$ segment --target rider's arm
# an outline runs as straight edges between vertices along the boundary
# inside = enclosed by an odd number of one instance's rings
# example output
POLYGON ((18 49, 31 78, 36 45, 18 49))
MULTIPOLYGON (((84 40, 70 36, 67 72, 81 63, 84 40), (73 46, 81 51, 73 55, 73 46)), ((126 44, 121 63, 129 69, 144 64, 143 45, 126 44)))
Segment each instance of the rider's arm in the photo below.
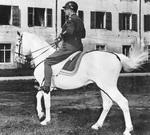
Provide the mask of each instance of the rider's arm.
POLYGON ((66 24, 65 22, 65 25, 62 29, 61 37, 63 38, 68 36, 72 36, 74 34, 75 28, 75 22, 74 24, 73 20, 68 20, 66 24))
POLYGON ((55 39, 55 44, 57 44, 64 38, 72 36, 74 34, 75 28, 74 22, 70 19, 71 20, 69 20, 66 22, 65 23, 63 27, 62 26, 62 31, 59 36, 55 39))

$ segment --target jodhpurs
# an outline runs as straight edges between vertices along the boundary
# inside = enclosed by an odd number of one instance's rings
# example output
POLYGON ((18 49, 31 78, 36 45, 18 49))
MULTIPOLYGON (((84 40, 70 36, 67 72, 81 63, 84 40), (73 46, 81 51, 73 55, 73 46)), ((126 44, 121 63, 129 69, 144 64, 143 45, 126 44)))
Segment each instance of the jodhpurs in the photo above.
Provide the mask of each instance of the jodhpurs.
POLYGON ((45 79, 44 86, 50 86, 51 84, 52 70, 51 66, 60 62, 64 60, 69 57, 69 56, 75 52, 76 51, 73 51, 67 50, 63 48, 55 52, 47 58, 45 59, 44 66, 44 71, 45 79))

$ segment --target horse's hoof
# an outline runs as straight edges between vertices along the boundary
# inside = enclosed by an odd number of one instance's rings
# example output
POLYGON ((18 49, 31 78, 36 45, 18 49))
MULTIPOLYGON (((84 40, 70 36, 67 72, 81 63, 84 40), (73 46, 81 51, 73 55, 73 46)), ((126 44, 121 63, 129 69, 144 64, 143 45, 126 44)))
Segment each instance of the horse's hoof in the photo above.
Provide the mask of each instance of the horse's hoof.
POLYGON ((40 112, 39 114, 38 112, 38 118, 41 119, 44 117, 45 117, 45 116, 44 112, 40 112))
POLYGON ((131 133, 129 132, 124 132, 123 135, 131 135, 131 133))
POLYGON ((102 127, 100 125, 96 123, 97 124, 94 124, 91 128, 95 130, 97 130, 102 127))
POLYGON ((44 121, 39 123, 42 124, 40 125, 46 126, 47 124, 48 123, 44 121))
POLYGON ((44 126, 48 124, 48 121, 45 120, 41 122, 39 123, 44 126))
POLYGON ((41 122, 44 121, 45 117, 45 115, 43 115, 43 116, 39 118, 40 123, 41 122))
POLYGON ((123 135, 131 135, 130 131, 131 133, 133 131, 133 127, 129 128, 128 128, 124 131, 123 135))
POLYGON ((40 124, 44 126, 48 124, 49 122, 50 124, 50 120, 44 119, 46 120, 41 121, 40 124))

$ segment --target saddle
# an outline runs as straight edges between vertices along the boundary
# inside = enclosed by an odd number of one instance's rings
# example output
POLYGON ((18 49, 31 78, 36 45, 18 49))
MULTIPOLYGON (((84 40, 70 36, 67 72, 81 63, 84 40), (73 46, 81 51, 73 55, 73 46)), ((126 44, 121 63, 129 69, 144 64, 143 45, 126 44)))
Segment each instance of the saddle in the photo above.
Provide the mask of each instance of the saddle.
POLYGON ((78 52, 75 56, 71 57, 65 64, 62 69, 61 68, 60 74, 68 75, 72 75, 76 73, 80 64, 81 60, 83 56, 86 52, 78 52))

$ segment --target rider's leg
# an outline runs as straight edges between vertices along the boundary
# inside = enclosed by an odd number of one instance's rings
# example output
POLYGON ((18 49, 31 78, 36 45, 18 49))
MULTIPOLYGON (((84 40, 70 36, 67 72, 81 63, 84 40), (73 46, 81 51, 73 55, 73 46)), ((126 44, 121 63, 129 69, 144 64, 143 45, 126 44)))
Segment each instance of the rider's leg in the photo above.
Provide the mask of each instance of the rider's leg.
POLYGON ((44 86, 41 87, 41 89, 45 91, 47 94, 50 90, 51 82, 52 73, 52 69, 51 66, 56 64, 64 60, 68 57, 74 52, 69 50, 63 49, 61 49, 55 52, 47 58, 45 59, 44 64, 44 75, 45 79, 44 86))
POLYGON ((47 58, 44 63, 44 73, 45 79, 44 86, 44 90, 47 94, 49 92, 51 84, 52 71, 51 64, 50 66, 49 62, 47 58))
POLYGON ((45 81, 44 79, 44 85, 40 87, 40 89, 47 93, 50 91, 51 81, 52 73, 52 69, 48 59, 45 59, 44 64, 44 77, 45 81))

